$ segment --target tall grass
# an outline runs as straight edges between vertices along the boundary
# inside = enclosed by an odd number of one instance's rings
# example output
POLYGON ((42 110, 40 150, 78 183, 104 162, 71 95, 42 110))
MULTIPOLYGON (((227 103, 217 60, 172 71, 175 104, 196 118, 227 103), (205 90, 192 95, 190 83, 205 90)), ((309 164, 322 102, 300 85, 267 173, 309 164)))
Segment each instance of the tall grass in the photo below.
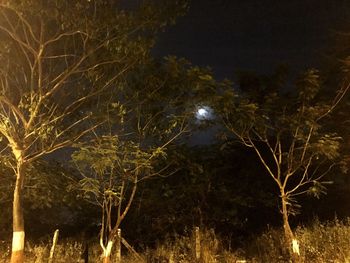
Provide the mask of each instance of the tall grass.
MULTIPOLYGON (((295 234, 300 245, 301 261, 307 263, 350 263, 350 220, 341 221, 337 219, 332 221, 322 222, 315 220, 310 226, 300 226, 295 230, 295 234)), ((253 239, 252 242, 245 247, 246 254, 251 262, 264 262, 277 263, 288 262, 286 260, 288 253, 286 249, 283 245, 283 229, 268 229, 265 233, 253 239)))
POLYGON ((239 259, 235 254, 225 249, 220 240, 215 234, 214 230, 202 230, 200 233, 200 252, 201 256, 199 261, 196 259, 195 248, 196 245, 194 233, 190 233, 184 236, 178 236, 174 239, 170 239, 160 244, 154 249, 146 252, 147 256, 146 262, 169 262, 171 256, 174 263, 191 263, 195 262, 208 263, 230 263, 235 262, 239 259))
MULTIPOLYGON (((58 263, 83 262, 82 256, 83 252, 83 244, 78 242, 71 239, 65 239, 58 242, 55 249, 54 258, 53 262, 58 263)), ((27 242, 25 248, 25 256, 26 262, 35 263, 44 263, 48 262, 51 245, 50 241, 44 241, 36 243, 27 242)), ((9 262, 10 258, 10 248, 9 244, 2 244, 0 247, 0 262, 2 263, 9 262)), ((90 250, 89 257, 91 260, 91 262, 98 262, 98 255, 96 255, 97 250, 95 248, 90 250)))
MULTIPOLYGON (((195 252, 195 239, 193 234, 181 236, 176 236, 175 238, 169 239, 158 245, 153 249, 146 249, 140 254, 141 259, 136 258, 133 254, 124 253, 122 263, 167 263, 172 260, 173 263, 191 263, 195 262, 206 263, 229 263, 236 262, 236 257, 224 248, 213 230, 203 230, 200 235, 201 237, 201 257, 200 261, 196 261, 195 252)), ((59 240, 56 246, 54 260, 55 263, 63 263, 84 262, 82 257, 83 251, 83 245, 71 239, 59 240)), ((34 244, 31 242, 27 242, 25 250, 26 256, 26 262, 37 263, 48 262, 51 241, 34 244)), ((95 243, 90 243, 89 250, 89 262, 101 262, 100 256, 101 250, 97 242, 95 243)), ((9 262, 10 252, 10 247, 8 243, 3 243, 0 247, 0 262, 9 262)))
MULTIPOLYGON (((252 263, 284 263, 288 262, 287 257, 288 253, 286 249, 283 245, 283 229, 269 228, 264 233, 249 240, 240 248, 236 248, 232 250, 227 249, 213 230, 202 230, 200 234, 201 256, 200 260, 196 260, 195 249, 195 238, 193 232, 188 234, 167 239, 152 249, 146 249, 140 253, 141 259, 135 257, 131 254, 126 253, 125 249, 123 255, 123 263, 166 263, 170 262, 177 263, 230 263, 241 262, 238 260, 245 260, 252 263)), ((298 227, 295 231, 296 237, 300 243, 301 261, 307 263, 350 263, 350 220, 342 221, 336 219, 332 221, 322 222, 316 220, 311 225, 298 227)), ((83 248, 82 244, 72 239, 58 240, 55 252, 55 263, 84 262, 82 258, 83 248)), ((26 245, 26 262, 36 263, 47 262, 48 260, 51 241, 37 243, 29 242, 26 245)), ((101 262, 100 258, 101 250, 97 242, 89 245, 89 262, 101 262)), ((4 242, 0 241, 0 262, 9 262, 10 252, 10 242, 4 242)))

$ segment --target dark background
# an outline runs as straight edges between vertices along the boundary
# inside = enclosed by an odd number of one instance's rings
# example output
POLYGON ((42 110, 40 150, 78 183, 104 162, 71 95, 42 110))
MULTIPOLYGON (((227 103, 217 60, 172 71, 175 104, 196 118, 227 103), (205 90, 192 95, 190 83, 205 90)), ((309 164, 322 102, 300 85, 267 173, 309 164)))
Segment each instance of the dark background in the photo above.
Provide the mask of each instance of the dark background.
MULTIPOLYGON (((211 68, 216 78, 221 79, 227 78, 237 83, 237 72, 251 72, 258 74, 271 74, 277 67, 282 65, 287 68, 289 82, 292 87, 297 75, 309 68, 315 68, 325 71, 329 71, 333 63, 338 59, 343 47, 347 45, 344 35, 350 28, 350 1, 344 0, 192 0, 187 15, 178 19, 176 25, 167 28, 164 32, 160 34, 153 52, 156 57, 161 57, 169 55, 186 58, 195 65, 211 68)), ((206 144, 214 141, 213 135, 216 129, 197 132, 192 138, 190 143, 197 144, 206 144)))
POLYGON ((350 1, 342 0, 248 0, 191 0, 190 9, 186 16, 178 19, 177 25, 169 28, 160 36, 154 52, 157 56, 174 55, 187 58, 196 65, 211 67, 218 78, 233 78, 235 72, 239 70, 249 70, 261 73, 270 73, 276 66, 288 63, 291 73, 297 73, 306 68, 315 67, 320 67, 331 53, 335 43, 335 38, 350 25, 350 1))

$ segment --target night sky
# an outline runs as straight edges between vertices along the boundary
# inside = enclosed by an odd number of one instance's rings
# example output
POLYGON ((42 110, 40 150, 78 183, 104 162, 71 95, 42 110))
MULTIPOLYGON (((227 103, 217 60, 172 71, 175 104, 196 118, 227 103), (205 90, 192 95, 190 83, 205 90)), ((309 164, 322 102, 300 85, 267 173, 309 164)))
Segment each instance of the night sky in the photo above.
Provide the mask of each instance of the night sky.
POLYGON ((289 65, 291 72, 298 72, 311 67, 319 67, 333 42, 335 33, 350 27, 350 1, 346 0, 192 0, 190 11, 185 17, 180 18, 175 26, 168 29, 160 35, 154 53, 157 57, 170 54, 189 59, 193 64, 203 66, 210 66, 218 78, 232 78, 237 71, 242 70, 255 71, 259 73, 269 73, 277 66, 285 63, 289 65))

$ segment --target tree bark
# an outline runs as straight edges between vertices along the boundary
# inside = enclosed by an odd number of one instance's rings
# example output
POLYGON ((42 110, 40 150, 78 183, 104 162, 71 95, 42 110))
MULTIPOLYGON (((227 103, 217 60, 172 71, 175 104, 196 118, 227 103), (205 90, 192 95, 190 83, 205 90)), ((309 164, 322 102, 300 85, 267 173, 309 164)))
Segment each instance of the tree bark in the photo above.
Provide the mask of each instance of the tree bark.
POLYGON ((13 233, 12 244, 11 259, 11 263, 24 263, 24 246, 25 236, 24 223, 22 203, 22 192, 24 176, 24 168, 25 170, 24 164, 21 159, 17 160, 16 181, 13 196, 13 233))
POLYGON ((283 226, 286 243, 289 246, 287 247, 291 246, 294 235, 291 229, 289 222, 289 218, 287 205, 287 201, 285 196, 282 196, 281 200, 282 204, 282 210, 283 222, 283 226))
POLYGON ((107 246, 104 251, 102 261, 104 263, 110 263, 111 261, 111 254, 114 243, 112 240, 109 240, 107 246))
POLYGON ((282 213, 283 219, 283 225, 285 240, 285 244, 288 250, 291 259, 293 263, 299 263, 300 261, 300 255, 296 254, 293 250, 292 247, 292 243, 294 239, 295 241, 294 235, 289 223, 289 219, 287 203, 287 198, 285 195, 283 190, 281 190, 282 213))

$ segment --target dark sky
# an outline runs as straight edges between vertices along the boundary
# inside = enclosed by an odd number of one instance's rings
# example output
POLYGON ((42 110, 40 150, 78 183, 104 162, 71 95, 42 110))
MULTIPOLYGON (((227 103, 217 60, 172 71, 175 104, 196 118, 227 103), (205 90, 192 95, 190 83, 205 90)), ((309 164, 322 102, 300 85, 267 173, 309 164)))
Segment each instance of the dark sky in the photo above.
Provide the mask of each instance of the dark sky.
POLYGON ((310 67, 318 67, 325 51, 331 45, 334 32, 350 25, 350 0, 192 0, 190 11, 186 16, 179 19, 177 25, 168 29, 159 36, 159 40, 154 52, 158 56, 171 54, 189 59, 193 64, 211 67, 218 78, 231 77, 239 70, 250 70, 265 73, 271 72, 276 66, 282 63, 288 63, 292 71, 298 71, 310 67))
MULTIPOLYGON (((192 0, 191 7, 188 14, 184 17, 180 18, 175 26, 168 29, 160 35, 154 52, 156 56, 173 55, 189 59, 193 64, 203 66, 210 66, 218 79, 225 78, 234 79, 235 73, 241 70, 246 71, 253 71, 259 73, 272 73, 277 66, 283 64, 288 64, 291 75, 291 81, 298 73, 307 68, 319 68, 331 49, 336 35, 347 28, 350 33, 350 0, 192 0)), ((206 143, 213 140, 213 131, 205 131, 196 133, 192 140, 196 143, 206 143)))

